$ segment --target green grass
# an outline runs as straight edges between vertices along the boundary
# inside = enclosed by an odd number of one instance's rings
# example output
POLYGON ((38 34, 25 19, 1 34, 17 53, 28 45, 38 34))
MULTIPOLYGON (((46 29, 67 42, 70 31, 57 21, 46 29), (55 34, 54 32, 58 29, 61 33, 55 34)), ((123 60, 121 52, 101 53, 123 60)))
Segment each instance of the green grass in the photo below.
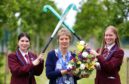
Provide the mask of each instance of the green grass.
MULTIPOLYGON (((121 69, 119 73, 120 74, 121 82, 122 84, 126 84, 126 60, 125 58, 121 67, 121 69)), ((95 69, 92 74, 92 76, 91 74, 89 78, 84 78, 79 80, 78 83, 79 84, 94 84, 95 74, 96 76, 95 72, 96 73, 95 69)), ((42 75, 40 77, 36 77, 37 83, 38 84, 48 84, 48 80, 45 75, 45 70, 42 75)))
MULTIPOLYGON (((127 65, 125 58, 121 67, 120 74, 122 84, 126 84, 126 65, 127 67, 126 63, 127 65)), ((94 71, 90 77, 88 78, 84 78, 79 80, 78 83, 79 84, 94 84, 95 72, 96 74, 95 69, 94 71)), ((48 79, 46 77, 45 72, 45 68, 43 72, 40 76, 36 76, 36 80, 37 84, 48 84, 48 79)), ((0 79, 2 80, 2 84, 4 84, 5 70, 5 58, 0 57, 2 60, 0 60, 2 63, 3 61, 4 66, 0 67, 0 79)), ((6 80, 7 78, 6 83, 7 84, 9 84, 11 75, 9 71, 7 69, 6 74, 6 80)))
MULTIPOLYGON (((127 76, 126 78, 127 72, 126 67, 127 69, 127 62, 125 58, 122 64, 121 69, 119 73, 120 74, 121 82, 122 84, 126 84, 127 76)), ((128 66, 129 66, 129 65, 128 64, 128 66)), ((128 71, 129 71, 129 70, 128 69, 128 71)))

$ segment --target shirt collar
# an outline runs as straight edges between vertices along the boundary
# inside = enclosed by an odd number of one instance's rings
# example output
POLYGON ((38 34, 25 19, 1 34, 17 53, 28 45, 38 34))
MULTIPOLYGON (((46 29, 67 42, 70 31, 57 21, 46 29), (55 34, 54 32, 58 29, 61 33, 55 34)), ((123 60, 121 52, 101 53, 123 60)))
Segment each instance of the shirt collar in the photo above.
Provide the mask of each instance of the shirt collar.
POLYGON ((104 47, 107 48, 110 52, 111 49, 115 44, 115 43, 112 44, 104 47))
POLYGON ((19 48, 20 53, 21 51, 22 56, 28 55, 28 52, 24 53, 26 52, 24 52, 19 48))

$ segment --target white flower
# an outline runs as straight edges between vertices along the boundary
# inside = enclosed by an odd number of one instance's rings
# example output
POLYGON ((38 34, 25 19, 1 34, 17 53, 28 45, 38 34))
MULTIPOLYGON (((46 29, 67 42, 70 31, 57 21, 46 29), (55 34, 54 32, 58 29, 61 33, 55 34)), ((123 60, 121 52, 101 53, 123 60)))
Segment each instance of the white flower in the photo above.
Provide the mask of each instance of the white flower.
POLYGON ((72 69, 72 64, 68 64, 67 69, 72 69))
POLYGON ((81 64, 80 67, 81 70, 84 70, 85 68, 85 64, 81 64))
POLYGON ((86 58, 88 55, 88 53, 87 52, 83 52, 82 55, 82 57, 86 58))
POLYGON ((99 67, 97 66, 100 66, 100 64, 101 63, 97 62, 96 61, 95 66, 99 67))
POLYGON ((85 45, 85 41, 80 41, 80 45, 85 45))

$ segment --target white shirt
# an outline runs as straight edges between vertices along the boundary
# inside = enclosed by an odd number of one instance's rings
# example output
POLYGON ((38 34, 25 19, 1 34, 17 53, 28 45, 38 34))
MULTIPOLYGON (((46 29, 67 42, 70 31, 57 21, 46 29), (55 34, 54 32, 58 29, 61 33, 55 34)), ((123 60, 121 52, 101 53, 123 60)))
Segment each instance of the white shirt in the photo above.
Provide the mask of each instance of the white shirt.
POLYGON ((24 56, 29 54, 27 53, 29 52, 23 53, 25 52, 21 51, 20 47, 19 50, 21 53, 23 57, 26 62, 27 63, 28 63, 27 58, 24 56))
POLYGON ((116 44, 114 42, 112 45, 106 45, 105 48, 107 48, 110 52, 111 48, 116 44))

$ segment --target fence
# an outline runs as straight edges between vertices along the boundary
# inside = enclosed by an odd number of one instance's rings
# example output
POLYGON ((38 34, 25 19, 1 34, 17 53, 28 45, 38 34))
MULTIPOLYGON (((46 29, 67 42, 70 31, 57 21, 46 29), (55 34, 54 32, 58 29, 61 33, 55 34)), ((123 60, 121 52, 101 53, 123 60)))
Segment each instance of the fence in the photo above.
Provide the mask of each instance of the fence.
POLYGON ((126 84, 129 84, 129 57, 127 57, 127 70, 126 68, 127 75, 126 80, 127 80, 126 84))

